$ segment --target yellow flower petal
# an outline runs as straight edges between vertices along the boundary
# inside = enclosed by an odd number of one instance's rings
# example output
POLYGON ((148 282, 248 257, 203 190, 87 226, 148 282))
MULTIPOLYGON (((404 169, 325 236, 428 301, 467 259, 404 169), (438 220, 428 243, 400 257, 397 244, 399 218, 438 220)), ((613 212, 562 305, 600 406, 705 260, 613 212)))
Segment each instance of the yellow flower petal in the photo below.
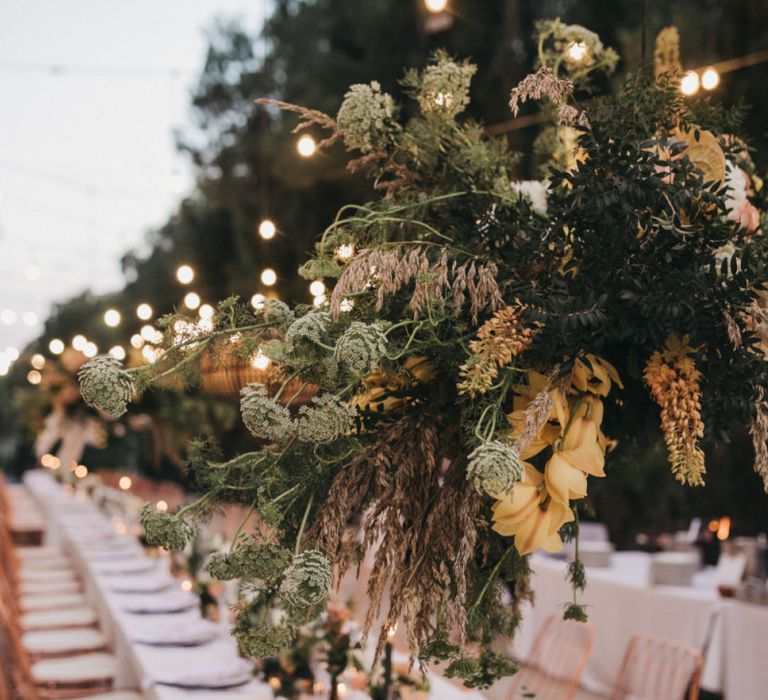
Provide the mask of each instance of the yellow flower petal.
POLYGON ((604 452, 598 440, 598 430, 597 425, 594 421, 584 418, 578 418, 572 422, 562 444, 562 450, 557 453, 576 468, 594 476, 604 476, 604 452))
POLYGON ((584 498, 587 494, 587 477, 585 473, 575 467, 559 453, 555 453, 545 465, 545 481, 547 489, 554 500, 566 505, 573 499, 584 498))

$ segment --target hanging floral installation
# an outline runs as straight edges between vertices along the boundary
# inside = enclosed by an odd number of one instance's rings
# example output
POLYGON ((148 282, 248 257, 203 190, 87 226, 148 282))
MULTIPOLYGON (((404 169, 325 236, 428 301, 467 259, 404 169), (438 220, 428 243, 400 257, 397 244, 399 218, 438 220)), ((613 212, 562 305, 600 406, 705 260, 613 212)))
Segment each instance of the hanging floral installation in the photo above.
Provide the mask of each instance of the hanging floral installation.
MULTIPOLYGON (((320 614, 334 582, 370 554, 366 631, 379 627, 378 650, 399 621, 418 660, 445 660, 448 674, 480 687, 516 670, 501 648, 520 620, 520 604, 530 597, 528 555, 539 548, 555 552, 578 533, 578 517, 593 478, 605 478, 612 447, 652 425, 666 444, 674 475, 692 487, 705 481, 704 445, 751 424, 758 472, 768 481, 765 345, 768 334, 766 247, 762 217, 764 194, 739 126, 739 111, 681 96, 676 68, 676 33, 667 30, 657 48, 657 69, 628 76, 613 95, 591 98, 592 79, 613 70, 619 57, 587 29, 554 21, 539 24, 539 68, 511 91, 511 110, 534 100, 551 116, 551 128, 538 146, 546 181, 516 182, 513 177, 519 158, 502 138, 488 138, 481 125, 464 117, 475 67, 438 51, 424 71, 407 71, 401 85, 418 107, 407 121, 378 83, 351 86, 336 117, 277 102, 303 119, 297 129, 328 129, 324 145, 342 141, 353 155, 348 168, 368 172, 380 198, 365 205, 347 205, 327 228, 300 274, 334 287, 326 303, 317 308, 272 301, 255 311, 234 298, 220 303, 210 330, 168 316, 162 355, 151 365, 125 371, 117 361, 101 357, 85 365, 80 374, 85 400, 113 416, 124 412, 130 396, 175 373, 193 381, 200 358, 225 347, 243 362, 259 353, 271 361, 271 384, 242 387, 242 420, 256 441, 254 451, 227 459, 205 438, 190 444, 187 468, 200 498, 172 514, 145 509, 142 522, 151 541, 180 548, 221 502, 248 503, 264 522, 261 535, 243 534, 209 565, 213 576, 244 579, 234 630, 244 653, 260 656, 291 646, 298 627, 320 614)), ((586 584, 578 558, 569 569, 575 594, 564 615, 585 619, 575 593, 586 584)))

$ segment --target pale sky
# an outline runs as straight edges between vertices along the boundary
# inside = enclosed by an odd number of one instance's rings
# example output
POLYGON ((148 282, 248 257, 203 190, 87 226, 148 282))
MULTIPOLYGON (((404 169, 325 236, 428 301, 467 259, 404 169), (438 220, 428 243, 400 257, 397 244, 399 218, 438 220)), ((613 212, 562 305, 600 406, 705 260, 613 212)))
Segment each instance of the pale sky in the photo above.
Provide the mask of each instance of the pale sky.
POLYGON ((53 301, 64 300, 88 287, 98 293, 119 289, 124 283, 119 266, 120 254, 141 244, 146 231, 163 223, 183 190, 191 188, 192 178, 188 162, 174 150, 173 129, 192 124, 188 97, 206 55, 205 31, 216 17, 241 17, 249 29, 257 32, 270 6, 268 0, 0 0, 0 353, 12 345, 19 349, 38 334, 53 301))

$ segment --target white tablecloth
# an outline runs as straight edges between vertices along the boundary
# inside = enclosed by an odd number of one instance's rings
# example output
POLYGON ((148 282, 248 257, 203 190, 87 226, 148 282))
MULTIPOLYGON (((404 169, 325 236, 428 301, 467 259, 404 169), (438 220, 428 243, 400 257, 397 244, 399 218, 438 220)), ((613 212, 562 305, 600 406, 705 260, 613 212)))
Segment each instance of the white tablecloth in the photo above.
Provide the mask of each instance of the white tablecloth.
POLYGON ((765 700, 768 696, 768 607, 728 600, 723 606, 722 619, 722 633, 724 657, 723 693, 727 700, 765 700))
MULTIPOLYGON (((597 637, 586 669, 582 678, 582 687, 594 692, 608 693, 618 673, 628 641, 633 634, 649 634, 665 637, 702 649, 710 636, 715 639, 706 656, 702 687, 714 691, 721 691, 723 650, 718 627, 722 604, 715 587, 711 569, 697 573, 692 586, 654 586, 649 583, 650 556, 640 552, 619 552, 614 554, 611 568, 587 568, 587 588, 581 596, 581 602, 586 605, 590 623, 597 631, 597 637)), ((570 586, 565 578, 566 565, 564 561, 534 554, 531 561, 533 573, 532 586, 535 593, 535 604, 524 609, 524 621, 515 639, 514 654, 524 659, 530 649, 536 632, 547 615, 562 613, 563 607, 572 597, 570 586)), ((761 695, 728 695, 729 700, 766 700, 765 692, 761 695)), ((768 641, 768 627, 762 631, 764 639, 768 641)))

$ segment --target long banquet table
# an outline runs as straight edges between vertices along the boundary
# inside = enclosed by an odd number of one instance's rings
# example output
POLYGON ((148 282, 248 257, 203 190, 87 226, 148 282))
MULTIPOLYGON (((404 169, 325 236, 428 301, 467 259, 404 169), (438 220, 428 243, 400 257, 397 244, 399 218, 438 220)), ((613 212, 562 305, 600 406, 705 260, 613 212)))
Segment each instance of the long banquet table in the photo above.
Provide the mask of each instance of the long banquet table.
MULTIPOLYGON (((47 528, 46 544, 60 544, 71 557, 83 582, 87 599, 96 608, 101 626, 118 661, 118 674, 115 680, 115 688, 141 688, 148 700, 177 700, 203 697, 207 700, 229 700, 233 699, 266 700, 274 698, 271 687, 255 679, 246 685, 226 690, 193 690, 176 688, 156 682, 168 678, 182 678, 190 670, 215 675, 220 668, 237 662, 238 654, 235 642, 229 635, 223 620, 221 635, 215 640, 200 646, 148 646, 135 642, 151 628, 194 621, 200 617, 199 608, 171 614, 135 615, 124 609, 130 602, 160 594, 146 593, 119 593, 111 590, 116 577, 100 574, 98 561, 92 557, 92 544, 107 536, 114 546, 134 547, 137 556, 146 556, 130 534, 118 534, 107 516, 98 511, 91 501, 76 497, 54 480, 49 472, 31 471, 25 474, 24 481, 45 515, 47 528)), ((484 696, 476 691, 464 691, 437 674, 430 673, 430 700, 482 700, 484 696)), ((127 575, 130 579, 163 575, 164 561, 159 559, 153 570, 127 575)), ((350 693, 350 697, 368 698, 366 693, 350 693)))

